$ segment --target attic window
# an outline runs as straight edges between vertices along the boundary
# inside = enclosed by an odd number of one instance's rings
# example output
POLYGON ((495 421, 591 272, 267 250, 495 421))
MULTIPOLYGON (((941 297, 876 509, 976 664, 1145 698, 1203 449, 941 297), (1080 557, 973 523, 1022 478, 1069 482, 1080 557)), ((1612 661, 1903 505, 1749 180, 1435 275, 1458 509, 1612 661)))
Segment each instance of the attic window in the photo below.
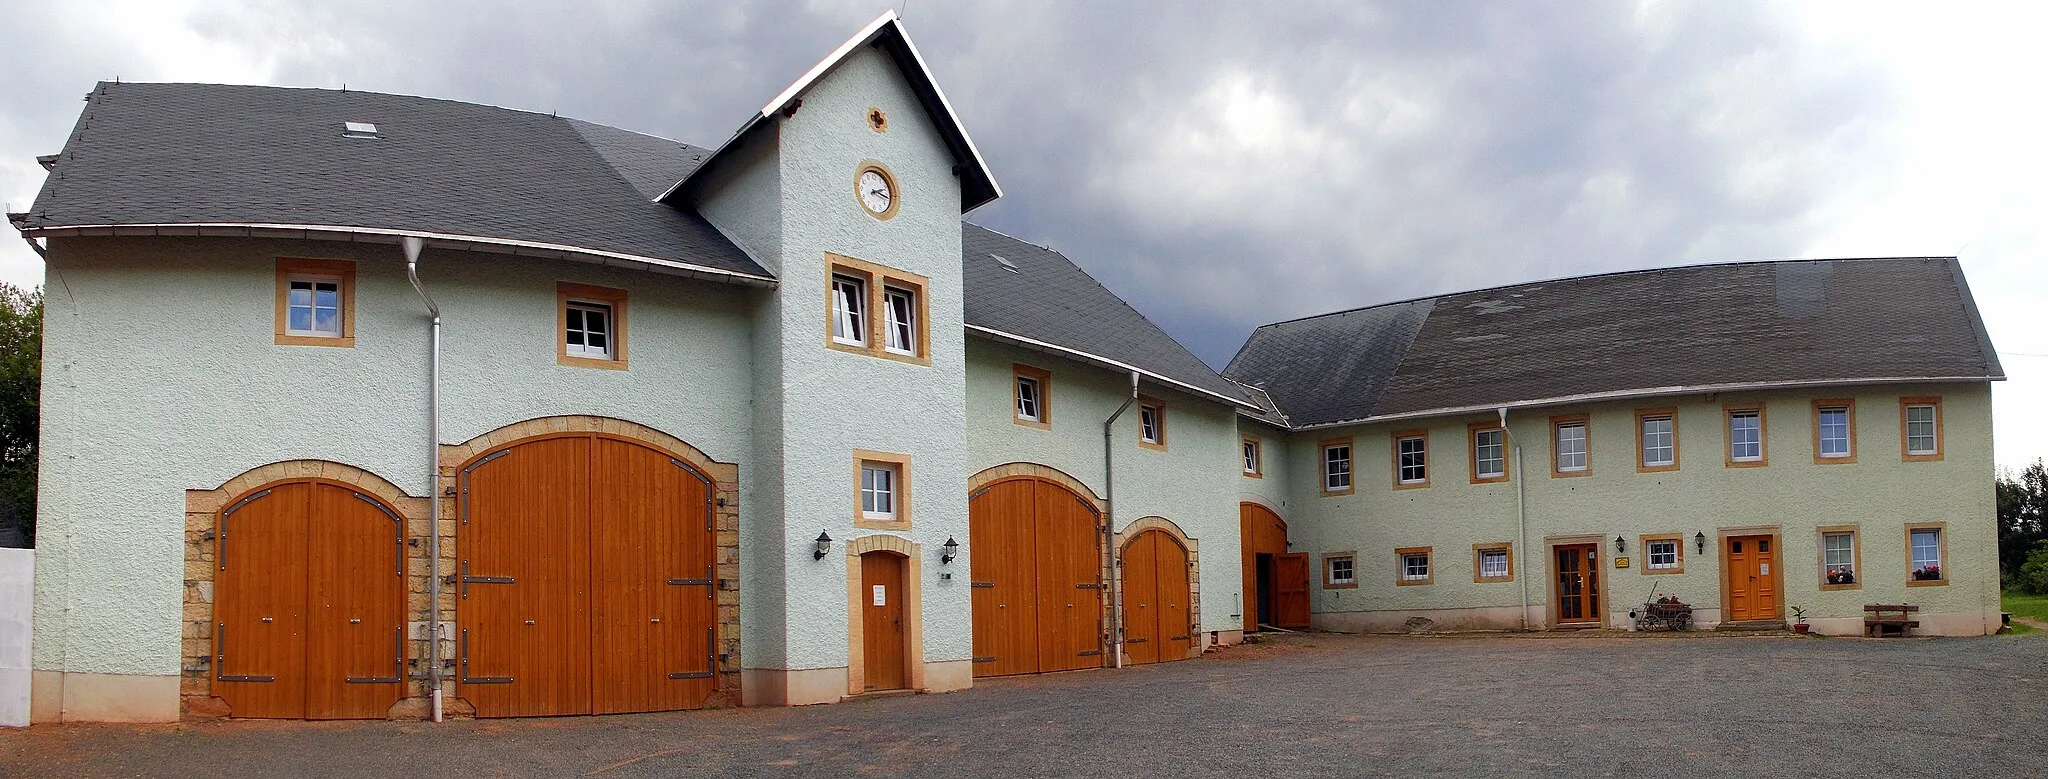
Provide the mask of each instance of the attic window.
POLYGON ((347 121, 344 125, 344 137, 353 138, 380 138, 378 129, 375 123, 347 121))

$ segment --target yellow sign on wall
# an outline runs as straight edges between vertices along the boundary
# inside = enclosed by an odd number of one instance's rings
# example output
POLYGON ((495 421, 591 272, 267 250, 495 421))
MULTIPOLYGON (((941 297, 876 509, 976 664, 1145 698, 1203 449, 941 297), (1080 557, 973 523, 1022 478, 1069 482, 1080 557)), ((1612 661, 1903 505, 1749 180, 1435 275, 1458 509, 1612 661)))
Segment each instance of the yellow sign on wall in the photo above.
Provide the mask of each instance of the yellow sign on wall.
POLYGON ((1614 563, 1616 569, 1630 568, 1630 557, 1615 557, 1614 563))

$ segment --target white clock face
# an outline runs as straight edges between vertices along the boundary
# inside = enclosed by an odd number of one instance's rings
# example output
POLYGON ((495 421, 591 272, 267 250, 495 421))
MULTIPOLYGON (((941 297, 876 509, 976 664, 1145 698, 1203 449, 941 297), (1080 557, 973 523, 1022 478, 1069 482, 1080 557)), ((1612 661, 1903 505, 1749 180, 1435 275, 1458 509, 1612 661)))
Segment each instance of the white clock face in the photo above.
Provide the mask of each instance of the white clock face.
POLYGON ((861 173, 858 180, 861 202, 871 212, 878 215, 889 211, 894 195, 889 182, 880 172, 870 169, 861 173))

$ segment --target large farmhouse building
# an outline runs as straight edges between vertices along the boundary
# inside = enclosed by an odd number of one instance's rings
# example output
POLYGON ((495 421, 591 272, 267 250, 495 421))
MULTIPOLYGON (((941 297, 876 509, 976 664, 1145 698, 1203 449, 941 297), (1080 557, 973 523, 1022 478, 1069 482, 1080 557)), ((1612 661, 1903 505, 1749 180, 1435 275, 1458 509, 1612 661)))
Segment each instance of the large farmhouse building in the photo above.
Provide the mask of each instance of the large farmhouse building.
POLYGON ((1822 633, 1860 634, 1864 603, 1917 603, 1921 633, 1984 634, 1998 623, 1989 383, 2003 377, 1955 260, 1930 258, 1711 265, 1552 281, 1392 304, 1263 326, 1219 375, 1059 253, 960 220, 1001 191, 899 22, 883 15, 710 149, 550 115, 384 93, 212 85, 104 83, 94 88, 33 209, 9 218, 47 256, 48 280, 33 661, 34 720, 168 720, 199 711, 249 717, 526 716, 820 703, 884 691, 957 691, 984 677, 1180 660, 1264 626, 1362 630, 1623 628, 1633 607, 1667 593, 1695 606, 1695 626, 1782 625, 1796 604, 1822 633))

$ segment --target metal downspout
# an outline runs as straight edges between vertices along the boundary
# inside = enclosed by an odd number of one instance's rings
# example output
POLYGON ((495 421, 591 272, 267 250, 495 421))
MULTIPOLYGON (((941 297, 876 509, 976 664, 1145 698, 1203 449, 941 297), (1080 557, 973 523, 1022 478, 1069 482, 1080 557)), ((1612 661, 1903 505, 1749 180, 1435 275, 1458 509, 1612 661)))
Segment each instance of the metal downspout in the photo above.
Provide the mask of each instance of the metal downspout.
POLYGON ((439 426, 440 418, 439 391, 442 318, 437 305, 425 290, 417 272, 418 258, 424 246, 423 238, 407 236, 402 241, 407 264, 407 278, 431 315, 428 455, 425 494, 429 505, 428 574, 429 604, 427 674, 431 688, 431 718, 435 723, 443 720, 443 677, 440 656, 441 625, 440 612, 440 506, 438 467, 439 426))
POLYGON ((1514 479, 1516 487, 1518 534, 1516 550, 1520 565, 1521 575, 1517 577, 1520 583, 1521 594, 1520 617, 1522 632, 1529 632, 1528 610, 1529 606, 1528 580, 1529 570, 1526 562, 1527 544, 1526 521, 1526 475, 1523 471, 1522 449, 1507 426, 1507 407, 1497 409, 1502 431, 1512 448, 1514 459, 1514 479))
POLYGON ((1123 668, 1123 635, 1120 614, 1119 562, 1114 544, 1114 516, 1116 509, 1114 494, 1113 459, 1113 425, 1138 398, 1139 372, 1130 371, 1130 396, 1103 422, 1104 458, 1104 491, 1107 507, 1104 512, 1102 534, 1105 548, 1110 556, 1109 596, 1110 636, 1115 668, 1123 668))

